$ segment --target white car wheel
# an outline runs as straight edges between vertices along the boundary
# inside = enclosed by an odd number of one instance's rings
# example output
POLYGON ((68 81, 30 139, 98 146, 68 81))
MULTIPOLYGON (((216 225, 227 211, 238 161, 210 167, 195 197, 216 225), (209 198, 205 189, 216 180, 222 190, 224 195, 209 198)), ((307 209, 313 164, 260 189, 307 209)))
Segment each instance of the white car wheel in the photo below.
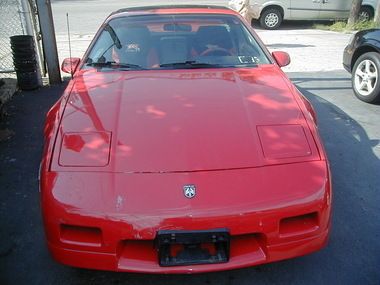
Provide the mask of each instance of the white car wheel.
POLYGON ((283 19, 282 15, 279 9, 274 8, 270 8, 268 9, 263 11, 260 17, 260 24, 263 28, 273 30, 273 29, 277 29, 281 24, 283 19))
POLYGON ((366 102, 371 103, 377 102, 380 98, 380 55, 375 52, 370 52, 364 54, 358 58, 352 70, 352 82, 354 91, 356 96, 361 100, 366 102))

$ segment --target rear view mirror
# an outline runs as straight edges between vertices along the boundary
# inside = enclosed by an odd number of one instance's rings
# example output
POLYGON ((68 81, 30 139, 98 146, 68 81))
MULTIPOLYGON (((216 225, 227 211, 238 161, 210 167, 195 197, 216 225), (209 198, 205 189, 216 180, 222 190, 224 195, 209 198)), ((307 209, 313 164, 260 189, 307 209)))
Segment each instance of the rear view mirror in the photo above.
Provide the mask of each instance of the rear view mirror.
POLYGON ((65 58, 62 63, 61 70, 66 73, 73 74, 74 74, 80 63, 81 59, 79 58, 65 58))
POLYGON ((174 23, 172 24, 165 24, 164 27, 164 31, 172 31, 187 32, 191 32, 192 30, 192 29, 191 25, 185 24, 174 23))
POLYGON ((272 55, 275 60, 280 67, 284 67, 290 64, 291 60, 289 54, 285 52, 280 51, 276 51, 272 53, 272 55))

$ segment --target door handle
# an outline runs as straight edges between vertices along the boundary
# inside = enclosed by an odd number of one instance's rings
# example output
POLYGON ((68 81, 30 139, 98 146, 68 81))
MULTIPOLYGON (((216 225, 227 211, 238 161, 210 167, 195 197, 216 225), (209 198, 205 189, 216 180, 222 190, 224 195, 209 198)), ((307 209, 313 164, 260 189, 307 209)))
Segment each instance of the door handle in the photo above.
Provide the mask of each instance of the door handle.
POLYGON ((316 3, 320 3, 320 0, 314 0, 311 2, 316 3))

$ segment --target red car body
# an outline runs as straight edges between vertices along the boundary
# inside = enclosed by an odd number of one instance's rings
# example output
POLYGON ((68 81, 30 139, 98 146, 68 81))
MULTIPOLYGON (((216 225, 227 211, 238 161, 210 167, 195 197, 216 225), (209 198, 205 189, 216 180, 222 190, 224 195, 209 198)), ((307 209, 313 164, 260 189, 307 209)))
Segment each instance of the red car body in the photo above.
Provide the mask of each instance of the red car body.
MULTIPOLYGON (((48 113, 45 128, 45 145, 41 168, 41 202, 48 247, 56 261, 72 266, 105 270, 159 273, 195 273, 239 268, 301 256, 318 250, 326 244, 329 235, 331 204, 331 187, 328 161, 317 130, 314 111, 309 103, 293 85, 272 57, 272 63, 260 65, 254 68, 226 68, 122 71, 98 72, 94 69, 78 69, 63 95, 48 113), (228 261, 221 263, 168 266, 159 266, 156 238, 159 231, 211 231, 215 229, 226 229, 230 236, 228 261), (183 185, 196 185, 196 197, 189 199, 184 196, 183 185)), ((226 14, 239 16, 231 10, 216 8, 167 8, 147 12, 152 13, 171 13, 226 14)), ((144 10, 133 14, 148 13, 144 10)), ((119 12, 110 17, 119 17, 119 12)))

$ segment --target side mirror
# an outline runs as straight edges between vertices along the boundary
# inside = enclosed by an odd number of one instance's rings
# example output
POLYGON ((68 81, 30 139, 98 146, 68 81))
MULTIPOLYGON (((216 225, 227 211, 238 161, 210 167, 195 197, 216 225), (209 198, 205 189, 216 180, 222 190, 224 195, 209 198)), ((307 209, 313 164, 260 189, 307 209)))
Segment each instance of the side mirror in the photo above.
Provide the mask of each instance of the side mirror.
POLYGON ((63 72, 68 73, 73 75, 78 67, 80 63, 81 59, 79 58, 67 58, 63 60, 62 64, 61 69, 63 72))
POLYGON ((280 67, 284 67, 290 64, 291 60, 289 54, 285 52, 280 51, 276 51, 272 53, 272 55, 275 60, 280 67))

